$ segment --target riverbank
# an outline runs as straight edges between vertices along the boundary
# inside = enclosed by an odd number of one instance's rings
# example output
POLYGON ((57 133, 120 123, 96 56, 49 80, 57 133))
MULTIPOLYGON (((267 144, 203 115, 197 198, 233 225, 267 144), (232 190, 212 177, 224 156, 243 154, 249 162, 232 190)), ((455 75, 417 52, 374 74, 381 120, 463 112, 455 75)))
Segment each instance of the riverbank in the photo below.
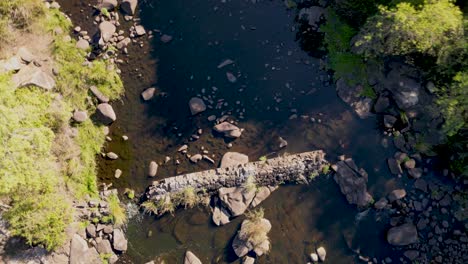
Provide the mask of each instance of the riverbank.
POLYGON ((119 228, 125 221, 125 215, 114 192, 99 193, 96 172, 96 155, 100 154, 108 129, 103 117, 102 104, 95 95, 95 90, 110 100, 118 99, 124 90, 115 63, 105 57, 90 57, 91 45, 83 45, 83 39, 91 39, 82 31, 79 39, 70 38, 72 23, 59 9, 58 3, 38 0, 23 1, 5 1, 0 4, 1 22, 0 36, 2 40, 0 68, 0 88, 1 98, 0 137, 4 141, 0 151, 0 192, 2 196, 2 219, 8 223, 3 231, 1 260, 7 262, 15 260, 21 262, 46 260, 57 263, 78 254, 87 254, 96 261, 113 257, 112 249, 104 254, 91 249, 77 237, 79 233, 86 238, 85 229, 92 222, 119 228), (79 246, 79 252, 72 252, 79 246), (36 247, 29 248, 23 244, 36 247))

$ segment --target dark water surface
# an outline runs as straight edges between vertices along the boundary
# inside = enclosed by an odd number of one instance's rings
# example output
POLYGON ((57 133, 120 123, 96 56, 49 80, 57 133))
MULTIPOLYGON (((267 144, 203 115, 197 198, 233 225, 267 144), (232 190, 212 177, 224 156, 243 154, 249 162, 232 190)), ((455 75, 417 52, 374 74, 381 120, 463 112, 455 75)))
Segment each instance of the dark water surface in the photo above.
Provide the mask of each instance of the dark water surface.
MULTIPOLYGON (((121 66, 126 92, 121 101, 112 103, 119 119, 111 126, 112 141, 105 146, 105 151, 114 151, 122 158, 117 161, 99 160, 99 176, 102 182, 111 182, 118 188, 131 188, 141 193, 153 181, 146 176, 149 162, 154 160, 162 164, 166 155, 173 159, 159 168, 157 179, 216 167, 202 160, 196 166, 176 151, 182 144, 189 144, 189 154, 200 153, 203 146, 217 163, 228 149, 226 140, 211 134, 212 122, 207 121, 207 116, 229 114, 239 120, 239 127, 246 128, 241 138, 235 140, 230 150, 247 154, 252 161, 264 155, 274 156, 277 136, 283 137, 289 144, 283 152, 294 153, 318 149, 324 149, 332 162, 341 154, 353 157, 357 164, 369 172, 369 188, 374 197, 379 197, 394 188, 394 182, 389 175, 384 160, 392 151, 381 146, 382 137, 376 119, 361 120, 336 96, 335 89, 327 72, 321 70, 321 61, 302 50, 297 40, 300 34, 295 10, 286 10, 283 1, 155 0, 139 3, 141 23, 147 30, 155 30, 153 39, 142 38, 144 46, 131 45, 129 57, 122 56, 126 63, 121 66), (192 96, 199 96, 223 105, 222 109, 210 109, 192 118, 187 103, 192 96), (144 103, 139 96, 142 91, 151 86, 158 87, 158 96, 149 103, 144 103), (170 43, 161 43, 158 32, 175 37, 170 43), (236 62, 219 70, 216 65, 229 58, 236 62), (204 132, 196 142, 188 140, 200 127, 204 132), (123 176, 117 180, 112 177, 116 168, 123 169, 123 176), (235 83, 228 82, 226 72, 232 72, 238 79, 235 83), (121 135, 128 135, 129 141, 122 141, 121 135), (173 164, 177 158, 181 165, 173 164)), ((355 255, 348 245, 359 248, 364 255, 387 255, 381 226, 370 220, 355 221, 358 210, 348 205, 332 178, 323 177, 308 186, 283 186, 261 205, 273 227, 270 236, 272 247, 270 254, 259 259, 259 263, 305 263, 316 246, 326 246, 328 263, 353 263, 355 255), (352 241, 357 227, 359 236, 352 241)), ((235 261, 230 244, 242 220, 242 216, 223 227, 215 227, 211 222, 207 208, 177 210, 174 216, 167 215, 159 219, 149 216, 137 216, 128 224, 129 250, 121 259, 121 263, 143 263, 160 257, 168 263, 181 263, 186 249, 190 249, 206 263, 230 263, 235 261)), ((65 12, 71 13, 75 23, 90 31, 92 27, 91 7, 78 0, 62 2, 65 12)), ((128 28, 131 23, 124 23, 123 28, 128 28)))

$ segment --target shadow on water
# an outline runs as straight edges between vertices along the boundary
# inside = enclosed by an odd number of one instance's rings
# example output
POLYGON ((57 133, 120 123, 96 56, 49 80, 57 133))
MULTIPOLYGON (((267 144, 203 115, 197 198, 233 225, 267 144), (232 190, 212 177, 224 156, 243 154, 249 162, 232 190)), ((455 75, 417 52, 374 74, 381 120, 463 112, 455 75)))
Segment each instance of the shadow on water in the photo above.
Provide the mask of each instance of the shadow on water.
MULTIPOLYGON (((313 35, 300 35, 303 25, 298 23, 296 11, 286 9, 283 1, 152 0, 140 2, 140 22, 146 29, 154 31, 154 38, 129 47, 129 56, 123 56, 125 63, 120 66, 126 90, 121 101, 112 103, 119 119, 111 126, 111 142, 106 143, 105 150, 116 152, 121 158, 115 162, 99 158, 99 175, 101 182, 111 182, 118 188, 132 188, 141 193, 152 181, 182 173, 214 168, 215 166, 203 161, 195 165, 176 150, 188 142, 190 154, 200 153, 203 147, 217 163, 227 150, 227 142, 211 133, 212 123, 207 120, 207 116, 228 114, 239 120, 239 127, 246 128, 241 137, 234 141, 230 150, 248 154, 252 161, 277 150, 276 140, 279 135, 288 141, 286 152, 295 153, 323 148, 332 162, 341 153, 350 157, 369 172, 369 191, 378 198, 394 188, 395 183, 389 175, 385 159, 393 149, 381 147, 382 138, 375 118, 361 120, 336 95, 335 89, 328 73, 321 69, 322 60, 309 56, 312 50, 306 48, 315 44, 313 35), (212 108, 196 116, 191 116, 188 106, 189 99, 195 96, 202 97, 212 108), (139 94, 147 88, 157 86, 157 96, 151 102, 143 102, 139 94), (152 159, 160 163, 157 178, 147 178, 147 166, 152 159), (217 65, 227 59, 233 59, 234 63, 218 70, 217 65), (159 39, 163 33, 174 37, 170 43, 164 43, 159 39), (204 132, 196 142, 188 139, 200 129, 204 132), (234 83, 227 81, 226 72, 234 74, 238 80, 234 83), (122 178, 113 179, 116 168, 123 170, 122 178), (171 157, 171 162, 162 164, 166 156, 171 157), (122 140, 121 135, 128 135, 129 141, 122 140), (181 164, 175 165, 174 160, 180 160, 181 164)), ((352 247, 366 254, 384 253, 382 226, 368 217, 356 225, 357 209, 348 205, 332 179, 324 177, 307 186, 286 186, 279 189, 261 205, 273 227, 270 236, 272 247, 270 254, 259 259, 259 263, 304 263, 316 246, 325 245, 330 263, 350 263, 354 261, 352 247), (355 230, 359 232, 359 245, 352 244, 355 230)), ((174 216, 168 215, 158 219, 148 216, 133 219, 128 225, 129 251, 120 259, 121 263, 141 263, 161 257, 168 263, 181 263, 185 250, 190 249, 206 263, 227 263, 235 260, 230 244, 242 220, 241 216, 225 227, 214 227, 206 207, 187 210, 178 210, 174 216)), ((92 25, 92 20, 79 15, 79 10, 86 8, 79 0, 63 3, 64 8, 74 14, 74 22, 92 25)), ((123 23, 123 28, 127 31, 131 23, 123 23)))

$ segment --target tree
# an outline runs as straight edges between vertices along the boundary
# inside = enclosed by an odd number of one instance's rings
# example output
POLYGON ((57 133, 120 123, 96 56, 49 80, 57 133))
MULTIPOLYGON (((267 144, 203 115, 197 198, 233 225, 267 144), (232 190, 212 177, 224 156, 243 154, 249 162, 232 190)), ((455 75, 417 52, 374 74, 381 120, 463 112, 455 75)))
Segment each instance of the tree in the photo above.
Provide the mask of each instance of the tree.
POLYGON ((379 6, 379 13, 369 19, 352 41, 353 51, 368 57, 379 57, 393 55, 407 55, 413 53, 419 53, 438 57, 440 52, 444 47, 449 46, 463 38, 463 18, 462 13, 459 8, 454 5, 452 0, 426 0, 423 5, 416 6, 405 2, 397 4, 394 8, 379 6))

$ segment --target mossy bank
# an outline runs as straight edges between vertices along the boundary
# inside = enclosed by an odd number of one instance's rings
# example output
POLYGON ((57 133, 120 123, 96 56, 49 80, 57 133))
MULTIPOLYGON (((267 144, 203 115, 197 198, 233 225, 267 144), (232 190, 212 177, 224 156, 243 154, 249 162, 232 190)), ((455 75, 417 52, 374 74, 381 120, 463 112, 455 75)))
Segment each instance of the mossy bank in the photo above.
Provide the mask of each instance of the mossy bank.
MULTIPOLYGON (((56 3, 48 3, 41 0, 8 0, 0 2, 0 39, 2 43, 0 51, 0 131, 0 193, 4 211, 0 214, 9 224, 9 231, 11 235, 24 238, 27 244, 35 246, 39 245, 48 250, 58 249, 69 238, 64 231, 86 225, 77 225, 77 211, 73 205, 75 202, 98 198, 98 194, 95 159, 105 141, 105 127, 94 122, 88 116, 95 112, 98 101, 91 94, 89 90, 93 86, 111 100, 119 98, 123 91, 123 85, 115 65, 109 60, 98 58, 89 62, 86 58, 90 48, 84 49, 77 47, 76 42, 69 35, 72 25, 69 19, 60 12, 56 3), (29 85, 35 81, 19 83, 14 78, 26 67, 35 67, 39 73, 53 78, 53 89, 29 85), (81 118, 72 118, 76 112, 82 113, 81 118)), ((112 207, 125 217, 118 209, 118 200, 111 199, 112 207)), ((124 219, 114 219, 110 214, 110 221, 122 222, 124 219)))

